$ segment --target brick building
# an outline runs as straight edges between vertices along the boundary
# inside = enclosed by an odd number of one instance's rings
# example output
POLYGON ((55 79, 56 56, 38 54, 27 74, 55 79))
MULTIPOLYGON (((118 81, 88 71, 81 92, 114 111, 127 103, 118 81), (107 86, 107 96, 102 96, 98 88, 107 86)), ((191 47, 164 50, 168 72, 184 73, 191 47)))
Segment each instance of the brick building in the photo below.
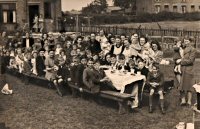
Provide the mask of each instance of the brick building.
POLYGON ((14 30, 16 26, 20 26, 22 29, 26 24, 31 28, 33 25, 33 20, 36 14, 37 15, 42 15, 44 19, 44 30, 47 31, 56 31, 60 29, 59 22, 59 21, 61 17, 61 0, 0 0, 0 27, 3 28, 8 29, 6 30, 10 31, 14 30))
POLYGON ((200 12, 200 0, 137 0, 136 4, 137 6, 137 13, 145 12, 152 13, 156 13, 164 11, 175 12, 179 13, 194 12, 200 12))

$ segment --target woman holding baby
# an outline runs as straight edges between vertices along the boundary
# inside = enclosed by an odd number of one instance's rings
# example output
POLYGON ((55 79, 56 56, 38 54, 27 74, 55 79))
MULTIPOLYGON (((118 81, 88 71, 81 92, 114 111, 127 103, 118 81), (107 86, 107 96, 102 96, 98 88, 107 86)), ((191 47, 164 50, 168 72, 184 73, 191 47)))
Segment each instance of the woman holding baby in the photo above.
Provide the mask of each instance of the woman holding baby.
POLYGON ((179 50, 180 58, 175 59, 175 70, 174 68, 175 74, 176 76, 180 76, 180 78, 178 77, 177 79, 179 83, 179 87, 178 88, 180 91, 180 95, 181 101, 180 105, 183 106, 187 105, 190 106, 191 106, 192 102, 192 92, 193 90, 192 85, 194 84, 193 75, 194 77, 193 68, 195 60, 196 52, 195 48, 193 47, 191 43, 191 39, 187 37, 185 37, 181 45, 181 48, 179 45, 179 50))

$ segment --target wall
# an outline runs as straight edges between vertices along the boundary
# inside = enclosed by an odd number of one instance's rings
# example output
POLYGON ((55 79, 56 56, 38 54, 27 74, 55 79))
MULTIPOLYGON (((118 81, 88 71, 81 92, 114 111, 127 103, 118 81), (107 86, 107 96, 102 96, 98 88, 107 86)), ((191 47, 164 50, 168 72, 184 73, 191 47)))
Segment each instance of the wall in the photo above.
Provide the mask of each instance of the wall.
MULTIPOLYGON (((45 0, 0 0, 0 3, 16 3, 16 10, 17 24, 2 24, 1 27, 5 27, 10 31, 12 31, 15 25, 16 26, 18 23, 22 29, 25 24, 25 23, 29 23, 29 10, 28 5, 39 5, 39 13, 43 15, 44 17, 44 1, 47 1, 45 0)), ((45 19, 45 30, 48 31, 58 31, 60 30, 58 22, 59 22, 59 17, 61 17, 61 0, 47 0, 53 2, 51 11, 52 15, 52 19, 45 19)))
POLYGON ((195 8, 195 12, 196 11, 200 12, 200 0, 137 0, 137 12, 139 13, 141 12, 156 13, 155 5, 156 6, 157 5, 161 7, 160 9, 162 9, 159 11, 165 11, 164 6, 167 5, 169 6, 169 10, 167 11, 173 12, 173 6, 177 6, 177 12, 182 13, 182 6, 185 5, 186 7, 186 12, 193 12, 192 8, 191 10, 191 6, 192 4, 195 8))

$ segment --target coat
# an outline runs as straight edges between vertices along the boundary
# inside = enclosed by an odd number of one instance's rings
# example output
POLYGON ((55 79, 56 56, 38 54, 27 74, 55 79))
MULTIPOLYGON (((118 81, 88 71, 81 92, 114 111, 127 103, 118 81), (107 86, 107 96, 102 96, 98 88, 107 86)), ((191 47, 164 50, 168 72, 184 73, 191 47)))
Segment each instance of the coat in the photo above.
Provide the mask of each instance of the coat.
POLYGON ((45 67, 46 68, 44 63, 45 59, 45 57, 39 56, 36 58, 36 69, 39 77, 40 76, 44 76, 45 74, 44 69, 45 71, 45 67))
POLYGON ((32 71, 31 72, 32 68, 31 61, 24 61, 23 64, 23 73, 26 75, 31 75, 32 71))
POLYGON ((62 79, 65 81, 67 81, 68 77, 69 79, 70 73, 69 68, 65 65, 61 66, 58 66, 57 76, 58 74, 58 76, 62 76, 62 79))
POLYGON ((193 77, 194 75, 193 71, 194 65, 196 54, 196 49, 191 46, 187 46, 184 50, 184 56, 181 62, 182 77, 180 86, 180 90, 185 91, 192 91, 193 87, 192 89, 192 86, 194 83, 193 77))
POLYGON ((101 47, 100 43, 96 40, 92 41, 90 41, 89 49, 92 53, 93 55, 97 54, 101 52, 101 47))
POLYGON ((76 78, 78 78, 77 83, 79 87, 80 87, 84 86, 83 81, 83 72, 86 67, 87 66, 82 65, 84 64, 79 64, 77 68, 76 74, 76 78))
POLYGON ((96 71, 92 68, 88 68, 87 66, 83 72, 83 82, 86 87, 90 89, 92 93, 99 93, 100 89, 100 84, 99 86, 100 80, 100 76, 97 76, 96 71))

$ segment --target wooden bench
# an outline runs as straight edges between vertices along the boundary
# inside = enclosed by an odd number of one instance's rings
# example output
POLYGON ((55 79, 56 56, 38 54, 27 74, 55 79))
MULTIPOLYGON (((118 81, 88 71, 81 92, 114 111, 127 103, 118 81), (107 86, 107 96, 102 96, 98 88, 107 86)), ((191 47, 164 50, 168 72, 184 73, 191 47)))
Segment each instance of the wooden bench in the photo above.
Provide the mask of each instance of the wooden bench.
MULTIPOLYGON (((118 110, 120 114, 125 113, 128 111, 128 102, 129 100, 133 100, 133 96, 131 94, 116 92, 118 91, 100 91, 100 94, 99 92, 98 97, 100 97, 116 101, 118 102, 119 110, 118 110)), ((32 83, 35 83, 36 84, 47 88, 46 84, 47 85, 51 84, 52 86, 52 82, 48 81, 46 78, 37 76, 35 75, 27 75, 19 73, 17 70, 13 71, 12 69, 7 69, 7 73, 16 77, 20 77, 22 75, 28 77, 32 83), (42 83, 45 82, 44 84, 42 83)), ((71 84, 73 83, 68 83, 68 85, 69 87, 77 90, 80 91, 80 88, 78 86, 71 84)), ((92 94, 90 90, 86 89, 83 88, 81 92, 88 93, 88 94, 92 94)), ((22 79, 21 77, 20 79, 22 79)))
MULTIPOLYGON (((99 92, 98 97, 100 97, 112 100, 119 102, 118 103, 119 108, 118 109, 119 114, 126 113, 128 110, 128 101, 134 98, 133 97, 131 94, 116 92, 118 91, 100 91, 100 94, 99 92)), ((80 91, 80 87, 77 86, 71 83, 68 84, 69 86, 70 87, 80 91)), ((92 94, 90 90, 86 89, 82 89, 81 92, 86 92, 84 93, 92 94)))
POLYGON ((30 82, 43 87, 46 88, 50 88, 50 86, 53 90, 53 86, 52 82, 51 82, 44 77, 37 76, 33 74, 29 75, 23 74, 24 73, 19 73, 19 71, 15 69, 11 69, 7 68, 6 71, 6 73, 12 76, 14 76, 20 79, 29 79, 30 82), (27 78, 24 78, 25 76, 27 78), (23 75, 24 77, 22 77, 23 75))

